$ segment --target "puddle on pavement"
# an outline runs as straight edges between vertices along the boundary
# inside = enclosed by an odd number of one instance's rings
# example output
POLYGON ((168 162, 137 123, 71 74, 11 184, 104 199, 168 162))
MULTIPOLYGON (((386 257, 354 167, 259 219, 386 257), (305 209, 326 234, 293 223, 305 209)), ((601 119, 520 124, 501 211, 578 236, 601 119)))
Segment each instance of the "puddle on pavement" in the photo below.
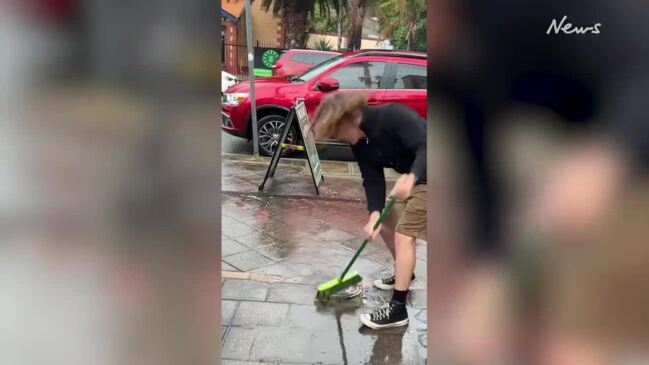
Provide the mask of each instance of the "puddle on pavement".
POLYGON ((345 334, 350 341, 354 336, 350 333, 346 333, 343 328, 341 319, 343 315, 350 315, 355 316, 359 314, 361 308, 372 308, 384 305, 388 299, 374 290, 368 284, 364 284, 362 294, 348 299, 341 296, 334 296, 325 304, 319 303, 316 307, 317 312, 330 313, 335 317, 342 359, 341 364, 350 364, 349 357, 353 359, 364 358, 364 364, 401 364, 405 361, 413 361, 407 353, 404 358, 403 344, 404 336, 408 331, 409 326, 380 330, 376 331, 359 324, 358 334, 375 338, 372 347, 366 350, 360 349, 356 346, 346 347, 345 334))
MULTIPOLYGON (((266 197, 237 197, 231 199, 231 203, 240 208, 231 209, 231 215, 254 226, 257 230, 252 236, 262 253, 276 259, 289 259, 290 266, 274 266, 273 274, 295 277, 307 277, 312 281, 316 279, 323 281, 330 279, 332 268, 346 264, 353 254, 351 250, 342 248, 346 242, 353 242, 342 231, 355 232, 356 226, 361 226, 363 222, 356 222, 356 215, 363 216, 365 212, 364 204, 291 199, 270 199, 266 197)), ((330 332, 319 350, 322 354, 340 354, 340 358, 332 362, 342 364, 420 364, 421 355, 419 351, 426 343, 426 334, 419 332, 416 325, 380 330, 372 330, 361 325, 358 316, 364 311, 383 306, 389 301, 391 293, 378 290, 369 282, 365 282, 361 295, 347 299, 341 296, 333 296, 326 304, 315 302, 315 311, 326 318, 317 317, 326 322, 330 332)), ((412 319, 421 322, 421 316, 425 316, 425 310, 417 313, 412 319)), ((303 306, 307 319, 312 309, 303 306)))
POLYGON ((351 298, 346 298, 344 294, 332 295, 327 302, 320 302, 314 299, 314 303, 318 312, 330 312, 334 313, 341 312, 348 312, 352 313, 361 308, 374 308, 384 306, 388 301, 388 295, 384 293, 383 294, 374 289, 370 284, 364 283, 360 294, 351 298))

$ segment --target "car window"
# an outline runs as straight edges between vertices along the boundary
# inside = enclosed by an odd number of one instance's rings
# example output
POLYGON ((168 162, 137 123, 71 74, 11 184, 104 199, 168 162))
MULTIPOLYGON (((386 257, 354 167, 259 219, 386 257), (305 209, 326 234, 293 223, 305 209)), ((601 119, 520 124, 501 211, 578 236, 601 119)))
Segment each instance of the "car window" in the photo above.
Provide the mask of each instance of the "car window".
POLYGON ((316 65, 334 57, 335 57, 335 55, 325 54, 313 54, 313 56, 312 61, 314 65, 316 65))
POLYGON ((339 55, 315 66, 301 75, 295 78, 296 80, 307 81, 321 74, 325 70, 338 64, 345 60, 344 56, 339 55))
POLYGON ((416 65, 412 64, 398 63, 397 68, 394 89, 427 89, 427 71, 425 66, 416 65))
POLYGON ((312 56, 311 54, 301 53, 297 53, 291 57, 291 61, 306 64, 311 64, 312 62, 312 56))
POLYGON ((386 63, 384 62, 358 62, 349 64, 335 71, 328 76, 335 79, 339 82, 340 89, 378 89, 382 87, 381 80, 383 76, 386 63))

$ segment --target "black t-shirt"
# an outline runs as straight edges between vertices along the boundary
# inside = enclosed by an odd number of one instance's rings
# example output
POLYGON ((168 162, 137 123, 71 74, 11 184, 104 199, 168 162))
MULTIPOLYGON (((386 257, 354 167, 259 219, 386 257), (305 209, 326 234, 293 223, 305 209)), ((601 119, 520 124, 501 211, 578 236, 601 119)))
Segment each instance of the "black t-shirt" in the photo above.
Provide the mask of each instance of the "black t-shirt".
POLYGON ((352 146, 352 150, 360 168, 367 199, 367 205, 370 212, 382 210, 385 204, 386 186, 384 168, 391 168, 400 173, 411 173, 415 175, 417 185, 426 183, 426 121, 419 116, 416 112, 400 104, 395 104, 368 107, 364 109, 360 127, 365 133, 367 138, 361 139, 357 144, 352 146))

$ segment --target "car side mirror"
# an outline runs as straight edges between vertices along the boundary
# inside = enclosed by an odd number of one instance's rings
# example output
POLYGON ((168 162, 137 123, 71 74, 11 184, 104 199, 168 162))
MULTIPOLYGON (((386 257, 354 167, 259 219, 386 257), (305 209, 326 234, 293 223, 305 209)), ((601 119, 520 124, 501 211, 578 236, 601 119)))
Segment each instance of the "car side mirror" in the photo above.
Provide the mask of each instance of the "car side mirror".
POLYGON ((317 86, 320 91, 327 92, 333 91, 339 89, 339 83, 336 79, 330 78, 323 78, 323 79, 319 81, 318 86, 317 86))

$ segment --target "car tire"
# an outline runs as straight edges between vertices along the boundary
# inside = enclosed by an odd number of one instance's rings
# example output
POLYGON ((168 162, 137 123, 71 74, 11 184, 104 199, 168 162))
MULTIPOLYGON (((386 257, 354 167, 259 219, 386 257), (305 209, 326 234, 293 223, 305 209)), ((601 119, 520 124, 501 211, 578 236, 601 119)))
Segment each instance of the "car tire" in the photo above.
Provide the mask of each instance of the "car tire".
MULTIPOLYGON (((268 156, 272 156, 277 148, 285 122, 285 116, 277 115, 269 115, 262 118, 258 121, 258 133, 259 151, 261 155, 268 156)), ((286 143, 293 144, 297 143, 298 139, 298 131, 293 125, 286 139, 286 143)), ((290 154, 291 150, 286 149, 282 152, 282 156, 286 156, 290 154)))

